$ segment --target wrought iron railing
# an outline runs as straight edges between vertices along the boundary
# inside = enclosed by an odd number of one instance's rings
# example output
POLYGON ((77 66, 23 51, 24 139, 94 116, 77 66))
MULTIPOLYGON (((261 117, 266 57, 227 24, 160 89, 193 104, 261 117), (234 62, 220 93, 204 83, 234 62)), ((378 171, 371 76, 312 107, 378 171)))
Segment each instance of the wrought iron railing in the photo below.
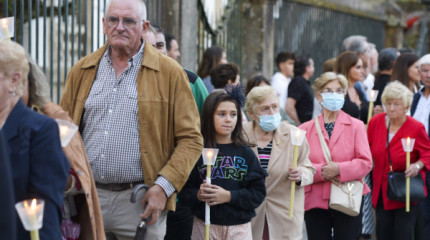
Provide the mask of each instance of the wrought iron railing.
MULTIPOLYGON (((36 61, 43 70, 48 78, 51 87, 50 94, 53 101, 58 102, 61 96, 67 74, 71 67, 80 59, 98 48, 105 43, 105 37, 103 33, 102 18, 104 15, 106 0, 0 0, 0 18, 11 16, 15 16, 15 37, 11 39, 21 44, 36 61)), ((146 0, 148 19, 152 21, 159 22, 161 15, 161 8, 162 0, 146 0)))
POLYGON ((313 59, 315 63, 315 71, 314 78, 318 76, 322 73, 322 65, 327 59, 337 57, 340 52, 343 39, 351 35, 363 35, 367 37, 368 41, 374 43, 379 51, 384 47, 385 31, 385 26, 386 22, 384 17, 361 12, 347 7, 340 7, 335 4, 324 1, 284 0, 282 6, 279 10, 279 18, 275 20, 275 41, 274 54, 283 51, 290 51, 299 54, 309 54, 313 59))

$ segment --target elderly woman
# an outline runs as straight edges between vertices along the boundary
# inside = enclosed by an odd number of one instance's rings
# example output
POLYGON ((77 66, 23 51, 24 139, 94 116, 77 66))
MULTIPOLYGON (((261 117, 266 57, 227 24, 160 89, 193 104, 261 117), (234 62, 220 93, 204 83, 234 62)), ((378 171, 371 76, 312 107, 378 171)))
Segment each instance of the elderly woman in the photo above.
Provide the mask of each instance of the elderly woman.
POLYGON ((280 112, 280 104, 276 93, 270 86, 254 87, 247 96, 246 107, 248 115, 253 120, 244 126, 244 129, 249 138, 249 141, 257 145, 252 149, 258 157, 262 166, 267 172, 269 176, 266 179, 266 187, 267 195, 265 200, 256 210, 257 216, 252 221, 253 239, 286 239, 297 240, 302 239, 302 229, 304 214, 304 186, 311 184, 315 170, 310 162, 308 158, 309 152, 309 146, 305 139, 299 148, 297 169, 293 170, 293 151, 294 147, 291 141, 291 130, 299 130, 286 122, 281 122, 280 112), (296 188, 293 213, 293 218, 289 218, 289 206, 291 181, 296 182, 296 188), (288 231, 284 230, 288 227, 288 231))
POLYGON ((399 82, 395 81, 387 85, 381 97, 382 102, 386 109, 386 113, 381 113, 373 117, 368 126, 368 137, 371 150, 375 165, 373 172, 373 184, 372 201, 373 205, 376 209, 376 233, 378 239, 411 239, 412 234, 419 209, 417 203, 411 203, 410 212, 405 212, 405 202, 390 200, 387 196, 387 188, 388 184, 387 177, 390 170, 390 159, 393 172, 404 172, 406 177, 414 177, 419 174, 424 178, 424 173, 430 168, 430 143, 424 125, 411 117, 406 115, 412 102, 412 93, 408 88, 399 82), (410 154, 411 166, 406 170, 406 154, 403 149, 401 139, 406 137, 414 138, 415 142, 413 150, 410 154))
MULTIPOLYGON (((24 49, 18 44, 10 41, 0 40, 0 126, 3 130, 9 149, 16 202, 33 198, 45 199, 43 226, 40 233, 40 239, 61 239, 60 229, 62 200, 70 166, 61 148, 58 126, 54 120, 37 113, 26 107, 20 98, 27 80, 29 66, 24 49)), ((17 220, 17 239, 29 239, 29 233, 25 231, 18 217, 17 220)))
MULTIPOLYGON (((306 136, 311 149, 309 158, 316 170, 313 180, 313 184, 305 187, 305 218, 309 240, 322 239, 330 239, 333 228, 334 239, 355 240, 361 236, 361 215, 355 216, 350 216, 329 207, 331 183, 337 184, 352 181, 359 181, 370 172, 372 165, 371 155, 363 122, 352 117, 341 110, 345 99, 345 95, 348 85, 347 80, 342 76, 328 71, 315 80, 314 87, 315 96, 323 108, 323 113, 318 117, 301 125, 300 128, 306 131, 306 136), (316 127, 316 123, 320 127, 325 141, 330 151, 331 161, 327 162, 324 156, 319 136, 316 127)), ((369 187, 364 183, 363 195, 370 192, 369 187)))
MULTIPOLYGON (((86 154, 80 133, 76 133, 72 138, 69 143, 63 150, 71 166, 68 183, 65 193, 65 203, 63 209, 67 209, 63 215, 63 225, 67 224, 71 225, 71 218, 76 219, 79 225, 81 230, 79 234, 80 238, 91 240, 104 240, 105 236, 100 206, 92 173, 86 154), (69 209, 77 209, 77 213, 71 214, 69 209)), ((72 122, 67 113, 61 109, 62 108, 48 99, 48 92, 49 88, 47 79, 42 71, 32 59, 28 58, 30 65, 30 71, 28 75, 28 81, 26 82, 22 97, 23 103, 31 108, 37 109, 45 115, 54 119, 60 119, 72 122)), ((64 238, 70 237, 67 232, 62 232, 64 238)))

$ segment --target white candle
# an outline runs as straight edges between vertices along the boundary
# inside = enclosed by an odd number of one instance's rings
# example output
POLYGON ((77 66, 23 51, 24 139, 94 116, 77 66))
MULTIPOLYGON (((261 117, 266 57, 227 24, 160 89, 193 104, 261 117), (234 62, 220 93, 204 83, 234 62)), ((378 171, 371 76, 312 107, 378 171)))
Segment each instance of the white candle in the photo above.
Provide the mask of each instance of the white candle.
POLYGON ((62 143, 66 141, 66 137, 67 138, 70 131, 70 128, 68 126, 62 125, 60 127, 59 125, 60 133, 60 138, 62 143))
POLYGON ((8 28, 8 24, 7 19, 3 19, 2 22, 2 29, 4 33, 5 37, 5 38, 10 40, 10 39, 9 35, 10 36, 8 28))

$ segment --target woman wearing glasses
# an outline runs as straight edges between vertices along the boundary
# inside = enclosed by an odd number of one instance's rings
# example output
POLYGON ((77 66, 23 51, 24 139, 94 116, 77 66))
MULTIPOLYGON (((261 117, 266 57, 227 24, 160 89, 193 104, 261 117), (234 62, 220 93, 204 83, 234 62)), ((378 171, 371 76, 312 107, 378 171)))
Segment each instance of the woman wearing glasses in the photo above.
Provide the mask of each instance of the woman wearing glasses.
MULTIPOLYGON (((313 184, 305 187, 305 220, 309 240, 324 239, 330 239, 333 230, 334 239, 355 240, 361 236, 361 215, 353 217, 329 208, 331 183, 337 184, 361 179, 370 172, 372 165, 371 155, 367 139, 365 126, 362 122, 350 116, 341 110, 345 100, 345 95, 348 84, 346 78, 332 72, 328 72, 321 75, 314 83, 314 90, 316 98, 322 106, 323 112, 319 117, 303 124, 299 128, 306 130, 306 136, 311 149, 309 158, 316 170, 313 180, 313 184), (331 155, 331 161, 327 161, 323 153, 317 126, 321 129, 322 135, 331 155)), ((368 193, 371 189, 364 183, 363 194, 368 193)))
POLYGON ((410 208, 410 212, 405 212, 405 202, 390 200, 387 196, 388 183, 387 178, 390 171, 390 164, 394 172, 404 172, 406 177, 414 177, 420 174, 424 180, 424 173, 430 168, 430 143, 424 125, 406 114, 408 111, 412 101, 412 92, 405 86, 399 82, 395 81, 387 85, 381 97, 382 102, 386 109, 386 113, 381 113, 373 117, 369 123, 368 128, 368 137, 371 150, 375 165, 372 176, 373 182, 372 202, 376 212, 376 234, 378 239, 389 239, 396 240, 411 239, 412 234, 419 209, 417 203, 412 202, 410 208), (416 139, 410 154, 410 167, 406 170, 406 154, 402 146, 402 138, 408 137, 416 139))

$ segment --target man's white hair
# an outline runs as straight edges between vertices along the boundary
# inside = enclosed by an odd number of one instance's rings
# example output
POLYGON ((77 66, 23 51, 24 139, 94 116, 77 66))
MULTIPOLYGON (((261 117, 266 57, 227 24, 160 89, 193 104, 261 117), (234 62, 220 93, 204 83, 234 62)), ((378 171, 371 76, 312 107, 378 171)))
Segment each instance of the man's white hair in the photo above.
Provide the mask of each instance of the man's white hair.
POLYGON ((363 54, 366 52, 367 48, 366 43, 367 43, 367 39, 365 36, 359 35, 353 35, 348 37, 343 41, 341 50, 344 51, 352 51, 363 54))
MULTIPOLYGON (((146 6, 143 0, 135 0, 138 4, 139 8, 138 11, 139 15, 142 19, 140 20, 145 21, 146 21, 147 15, 146 6)), ((109 8, 112 2, 116 1, 118 0, 107 0, 105 8, 105 17, 108 14, 109 8)))
POLYGON ((427 54, 425 55, 419 59, 418 64, 419 69, 421 70, 421 66, 424 65, 428 65, 426 64, 430 65, 430 54, 427 54))

